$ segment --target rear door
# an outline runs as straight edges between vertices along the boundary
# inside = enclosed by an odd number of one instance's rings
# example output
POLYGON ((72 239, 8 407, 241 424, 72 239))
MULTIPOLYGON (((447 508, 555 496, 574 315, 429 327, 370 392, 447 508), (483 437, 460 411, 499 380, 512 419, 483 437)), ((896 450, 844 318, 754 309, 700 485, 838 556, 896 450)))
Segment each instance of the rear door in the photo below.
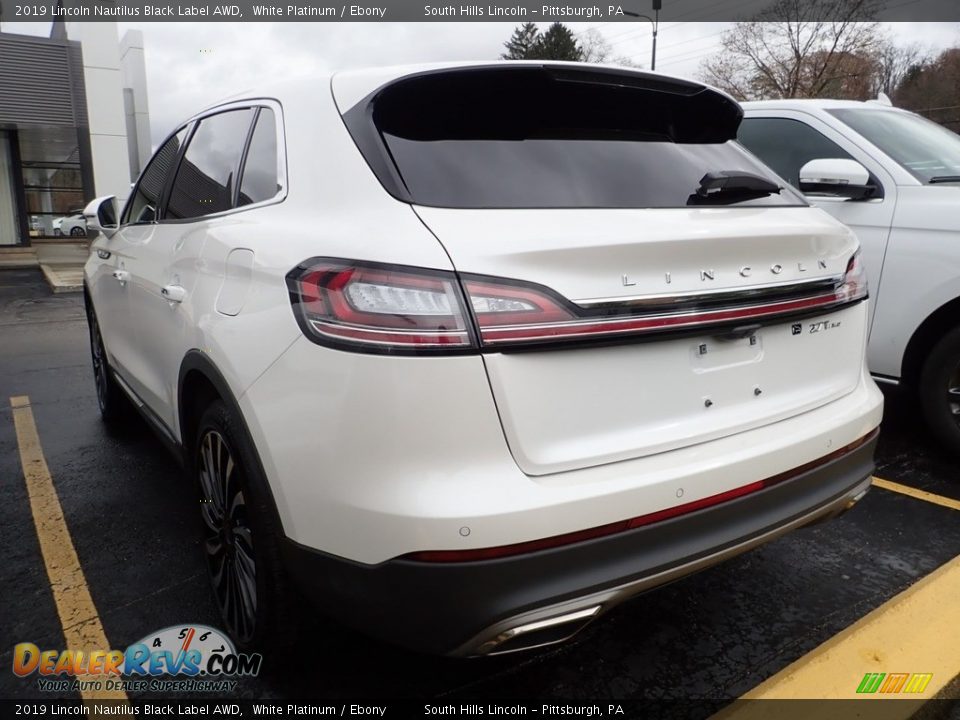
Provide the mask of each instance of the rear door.
POLYGON ((138 181, 135 189, 125 207, 118 232, 104 242, 104 249, 109 252, 110 273, 95 284, 103 290, 94 301, 102 333, 112 366, 120 375, 122 380, 138 394, 142 393, 146 359, 142 351, 139 317, 135 308, 133 272, 155 234, 163 194, 187 135, 187 128, 182 128, 167 139, 153 157, 138 181))
POLYGON ((176 428, 176 397, 180 363, 191 345, 192 329, 203 309, 192 303, 192 297, 200 273, 199 260, 212 223, 236 207, 241 161, 257 109, 248 106, 221 111, 199 119, 175 173, 161 218, 152 236, 141 245, 134 270, 133 308, 141 329, 142 367, 140 375, 142 398, 168 428, 176 428))

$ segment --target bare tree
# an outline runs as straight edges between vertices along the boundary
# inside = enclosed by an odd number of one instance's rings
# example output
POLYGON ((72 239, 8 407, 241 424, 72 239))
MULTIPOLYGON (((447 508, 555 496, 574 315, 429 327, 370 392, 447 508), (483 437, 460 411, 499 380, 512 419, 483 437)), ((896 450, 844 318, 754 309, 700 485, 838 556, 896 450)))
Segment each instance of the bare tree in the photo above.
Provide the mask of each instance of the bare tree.
MULTIPOLYGON (((703 62, 700 75, 704 80, 725 90, 739 99, 817 97, 844 91, 844 84, 837 81, 859 79, 883 41, 879 24, 874 21, 880 0, 779 0, 747 22, 738 22, 720 38, 723 50, 720 54, 703 62)), ((858 83, 847 83, 852 87, 858 83)))
POLYGON ((925 65, 930 60, 928 51, 916 43, 899 46, 887 38, 880 46, 875 55, 876 61, 874 94, 882 92, 891 97, 912 68, 925 65))
POLYGON ((584 61, 594 63, 605 63, 610 59, 611 51, 611 45, 601 33, 595 29, 591 29, 582 34, 579 41, 584 61))
POLYGON ((629 67, 641 67, 628 56, 613 56, 611 44, 597 29, 589 29, 580 36, 579 44, 583 55, 582 60, 586 62, 614 64, 629 67))
POLYGON ((960 46, 944 50, 936 57, 914 65, 906 72, 893 97, 897 105, 917 112, 960 133, 960 46))

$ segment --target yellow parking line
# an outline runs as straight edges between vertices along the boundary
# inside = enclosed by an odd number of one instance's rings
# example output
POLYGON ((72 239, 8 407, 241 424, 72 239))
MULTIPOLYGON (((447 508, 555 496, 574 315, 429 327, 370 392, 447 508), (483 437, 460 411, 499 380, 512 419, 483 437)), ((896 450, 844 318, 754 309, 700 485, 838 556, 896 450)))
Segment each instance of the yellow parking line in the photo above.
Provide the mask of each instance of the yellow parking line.
MULTIPOLYGON (((18 396, 10 398, 23 473, 28 491, 30 505, 44 562, 68 649, 76 651, 109 650, 109 645, 66 524, 59 499, 43 454, 28 396, 18 396)), ((83 689, 80 693, 84 700, 127 700, 124 691, 83 689)), ((78 676, 78 680, 104 680, 98 676, 78 676)))
POLYGON ((872 483, 874 486, 922 500, 956 510, 960 510, 960 500, 957 500, 921 490, 877 477, 872 477, 872 483))
MULTIPOLYGON (((960 602, 960 559, 959 555, 744 695, 739 700, 856 699, 866 702, 879 699, 924 701, 932 698, 960 674, 960 602), (866 674, 874 675, 875 683, 867 683, 866 674), (862 687, 871 686, 872 692, 856 692, 862 687)), ((906 720, 918 710, 917 702, 887 702, 858 712, 845 703, 817 705, 817 719, 861 717, 881 717, 885 720, 906 720)), ((773 709, 785 710, 784 706, 738 701, 714 716, 714 720, 765 720, 773 709)), ((798 704, 785 707, 792 712, 789 717, 804 717, 811 707, 798 704)))

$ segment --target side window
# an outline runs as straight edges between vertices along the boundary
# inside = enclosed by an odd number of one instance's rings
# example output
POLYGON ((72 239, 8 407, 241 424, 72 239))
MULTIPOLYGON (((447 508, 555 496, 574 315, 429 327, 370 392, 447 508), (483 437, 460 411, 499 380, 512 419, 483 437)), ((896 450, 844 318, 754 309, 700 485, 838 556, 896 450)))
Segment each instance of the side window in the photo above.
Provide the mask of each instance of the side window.
POLYGON ((238 203, 238 207, 271 199, 281 190, 278 181, 278 153, 276 120, 273 110, 264 106, 260 111, 244 164, 238 203))
POLYGON ((220 113, 202 119, 188 146, 175 178, 164 218, 181 219, 193 218, 232 209, 240 161, 246 141, 254 110, 248 108, 220 113))
POLYGON ((799 170, 810 160, 824 158, 835 158, 852 159, 850 155, 838 145, 807 124, 797 120, 780 118, 745 118, 741 123, 738 133, 738 140, 747 148, 796 188, 799 188, 799 170))
POLYGON ((122 224, 133 223, 147 223, 156 221, 157 211, 166 182, 187 135, 187 128, 183 128, 168 140, 154 155, 140 179, 134 195, 126 205, 122 220, 122 224))

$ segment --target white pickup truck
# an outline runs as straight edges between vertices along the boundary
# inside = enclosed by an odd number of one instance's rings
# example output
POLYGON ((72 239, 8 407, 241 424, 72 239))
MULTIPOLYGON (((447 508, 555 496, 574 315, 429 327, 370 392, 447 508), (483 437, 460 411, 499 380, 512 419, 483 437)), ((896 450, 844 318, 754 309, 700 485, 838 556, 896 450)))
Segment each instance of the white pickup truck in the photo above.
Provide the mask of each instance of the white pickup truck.
POLYGON ((885 101, 791 100, 744 102, 745 116, 738 133, 738 140, 811 201, 853 229, 860 239, 871 294, 868 363, 876 381, 906 386, 917 393, 930 429, 952 450, 960 454, 960 135, 912 113, 892 107, 885 101))

